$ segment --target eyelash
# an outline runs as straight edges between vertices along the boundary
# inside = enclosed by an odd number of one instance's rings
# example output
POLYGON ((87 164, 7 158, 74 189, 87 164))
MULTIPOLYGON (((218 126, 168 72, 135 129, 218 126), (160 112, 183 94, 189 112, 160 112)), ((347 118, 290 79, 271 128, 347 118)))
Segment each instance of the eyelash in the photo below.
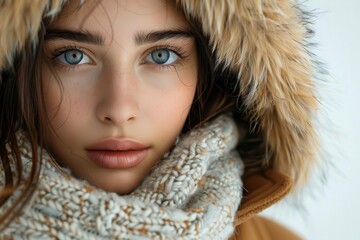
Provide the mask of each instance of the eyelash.
MULTIPOLYGON (((184 50, 180 47, 177 47, 169 45, 159 45, 157 46, 150 48, 152 49, 147 50, 142 59, 142 64, 153 64, 161 70, 168 69, 176 69, 178 65, 183 65, 184 61, 186 60, 188 56, 184 50), (159 50, 163 50, 164 49, 174 52, 178 57, 180 59, 177 59, 174 63, 168 64, 160 64, 145 62, 144 59, 150 54, 155 51, 159 50)), ((87 52, 89 52, 87 50, 79 47, 75 45, 68 45, 54 50, 51 54, 50 60, 55 62, 65 70, 68 71, 73 70, 80 67, 80 66, 84 64, 73 64, 75 65, 68 64, 64 64, 58 61, 56 58, 68 51, 74 50, 79 51, 83 53, 88 56, 91 61, 94 62, 87 52)))

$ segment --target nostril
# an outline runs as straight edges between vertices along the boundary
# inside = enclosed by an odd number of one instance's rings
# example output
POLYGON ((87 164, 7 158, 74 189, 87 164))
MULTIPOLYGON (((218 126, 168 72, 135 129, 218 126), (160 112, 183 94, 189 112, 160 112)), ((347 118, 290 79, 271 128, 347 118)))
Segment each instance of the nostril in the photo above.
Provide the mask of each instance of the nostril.
POLYGON ((112 122, 112 119, 110 117, 106 117, 103 119, 107 122, 112 122))
POLYGON ((104 116, 102 117, 102 121, 103 123, 114 124, 120 124, 128 122, 132 122, 137 118, 134 116, 129 117, 125 118, 122 122, 121 120, 120 122, 121 118, 118 118, 114 117, 116 118, 109 116, 104 116))

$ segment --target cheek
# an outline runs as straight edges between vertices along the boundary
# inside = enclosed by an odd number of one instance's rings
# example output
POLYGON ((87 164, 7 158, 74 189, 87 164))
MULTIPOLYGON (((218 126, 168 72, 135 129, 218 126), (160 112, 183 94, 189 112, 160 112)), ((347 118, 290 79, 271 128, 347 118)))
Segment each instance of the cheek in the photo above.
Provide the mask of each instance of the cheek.
POLYGON ((72 125, 75 119, 79 119, 81 114, 80 109, 85 109, 82 102, 76 97, 78 96, 73 94, 74 88, 63 84, 61 85, 49 71, 47 68, 43 72, 43 79, 44 99, 45 103, 46 113, 51 125, 55 130, 62 129, 62 131, 66 131, 66 125, 72 125))
MULTIPOLYGON (((54 76, 51 72, 46 66, 42 71, 42 84, 44 95, 44 102, 47 116, 50 121, 51 121, 56 117, 56 113, 60 110, 60 106, 62 105, 62 101, 63 99, 60 85, 56 80, 54 76)), ((47 64, 42 64, 45 65, 47 64)))
POLYGON ((170 109, 172 104, 173 110, 171 111, 177 111, 179 116, 182 119, 183 123, 187 117, 189 111, 194 100, 194 97, 197 86, 197 69, 195 68, 189 68, 184 71, 178 73, 179 79, 178 89, 174 92, 170 98, 171 98, 170 102, 171 100, 170 109))
POLYGON ((163 115, 167 115, 170 117, 168 118, 178 119, 181 121, 185 120, 191 107, 193 100, 194 95, 193 91, 189 91, 180 93, 175 92, 172 94, 165 96, 163 101, 160 104, 159 109, 159 113, 157 113, 163 115))
POLYGON ((181 130, 190 110, 194 98, 197 82, 197 71, 182 74, 180 73, 177 75, 175 80, 173 80, 174 86, 163 91, 157 90, 148 95, 147 103, 148 105, 147 110, 148 114, 156 120, 159 125, 160 129, 163 128, 173 132, 177 132, 181 131, 181 130))

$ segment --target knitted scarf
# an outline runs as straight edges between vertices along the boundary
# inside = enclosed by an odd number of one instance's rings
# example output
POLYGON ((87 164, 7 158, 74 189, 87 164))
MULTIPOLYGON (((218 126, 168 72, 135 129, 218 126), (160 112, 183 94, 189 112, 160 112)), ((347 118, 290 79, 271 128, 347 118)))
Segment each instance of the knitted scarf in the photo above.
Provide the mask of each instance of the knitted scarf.
MULTIPOLYGON (((241 175, 243 171, 243 165, 235 148, 238 141, 238 132, 235 124, 230 116, 223 115, 200 127, 192 130, 181 138, 173 149, 163 157, 139 187, 130 194, 125 196, 120 196, 114 193, 106 192, 72 176, 69 171, 62 171, 54 166, 49 155, 45 152, 42 156, 42 167, 37 188, 31 200, 22 211, 0 235, 1 239, 9 237, 16 239, 213 239, 228 239, 234 230, 232 222, 242 196, 242 188, 241 175)), ((31 150, 24 139, 21 150, 23 161, 29 163, 31 150)), ((21 187, 2 208, 2 212, 11 205, 21 187)), ((30 167, 26 167, 24 172, 29 171, 30 167)), ((25 173, 23 182, 27 180, 25 173)))

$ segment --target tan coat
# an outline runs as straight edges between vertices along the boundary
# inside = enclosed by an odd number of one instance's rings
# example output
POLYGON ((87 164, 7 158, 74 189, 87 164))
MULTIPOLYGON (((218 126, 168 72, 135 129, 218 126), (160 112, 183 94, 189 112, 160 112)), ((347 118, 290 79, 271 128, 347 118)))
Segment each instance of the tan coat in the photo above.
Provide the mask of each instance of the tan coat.
POLYGON ((282 239, 291 240, 299 240, 301 238, 279 224, 271 220, 262 217, 256 216, 256 214, 282 199, 291 189, 292 185, 292 180, 285 175, 273 170, 268 170, 265 172, 261 173, 244 178, 244 185, 245 193, 237 214, 234 224, 236 228, 231 240, 284 240, 282 239))

